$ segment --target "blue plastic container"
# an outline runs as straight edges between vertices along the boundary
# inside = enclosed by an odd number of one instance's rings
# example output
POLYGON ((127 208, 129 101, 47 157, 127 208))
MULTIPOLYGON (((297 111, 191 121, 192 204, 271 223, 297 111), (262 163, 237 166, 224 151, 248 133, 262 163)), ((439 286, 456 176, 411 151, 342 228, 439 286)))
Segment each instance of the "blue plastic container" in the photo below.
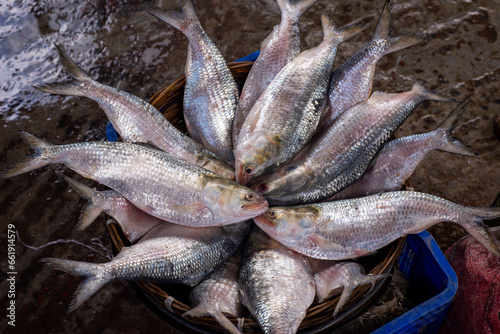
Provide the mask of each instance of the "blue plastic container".
POLYGON ((418 234, 408 236, 401 254, 398 260, 399 268, 410 282, 421 292, 427 294, 425 302, 407 312, 373 332, 377 334, 388 333, 437 333, 452 300, 457 290, 458 284, 458 280, 454 271, 446 259, 433 238, 426 230, 418 234))

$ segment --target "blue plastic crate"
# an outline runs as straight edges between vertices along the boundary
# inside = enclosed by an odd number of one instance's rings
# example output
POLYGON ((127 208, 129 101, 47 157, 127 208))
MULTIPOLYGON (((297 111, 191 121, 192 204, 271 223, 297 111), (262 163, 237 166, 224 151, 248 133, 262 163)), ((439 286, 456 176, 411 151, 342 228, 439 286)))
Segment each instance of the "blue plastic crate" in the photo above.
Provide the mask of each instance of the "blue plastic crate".
POLYGON ((373 332, 377 334, 388 333, 437 333, 452 300, 457 290, 458 284, 458 280, 454 271, 446 259, 433 238, 426 230, 418 234, 408 236, 401 254, 398 260, 399 267, 407 279, 420 291, 428 295, 426 301, 373 332))

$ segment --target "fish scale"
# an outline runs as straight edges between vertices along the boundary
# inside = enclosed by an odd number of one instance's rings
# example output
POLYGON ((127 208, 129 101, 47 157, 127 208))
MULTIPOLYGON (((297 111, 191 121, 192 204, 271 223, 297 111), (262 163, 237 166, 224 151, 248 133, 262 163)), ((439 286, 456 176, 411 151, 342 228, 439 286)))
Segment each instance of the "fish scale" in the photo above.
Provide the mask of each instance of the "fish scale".
POLYGON ((326 199, 348 186, 360 177, 366 169, 372 157, 409 115, 413 109, 425 100, 448 102, 455 101, 438 94, 428 92, 424 86, 417 82, 409 92, 397 94, 375 93, 366 101, 356 105, 346 111, 329 127, 322 133, 312 139, 310 144, 300 153, 296 159, 270 174, 262 178, 252 187, 260 193, 273 205, 289 205, 309 203, 326 199))
POLYGON ((250 234, 244 254, 239 276, 240 295, 242 302, 250 311, 265 333, 295 333, 306 314, 308 308, 313 302, 315 293, 314 280, 311 270, 307 261, 303 256, 290 250, 268 237, 257 228, 253 228, 250 234))
POLYGON ((365 28, 357 26, 337 29, 334 23, 326 16, 321 15, 324 37, 323 41, 315 48, 302 52, 283 68, 264 91, 252 108, 244 122, 239 135, 239 141, 235 151, 236 163, 236 178, 241 184, 246 184, 252 179, 275 169, 292 159, 306 144, 313 134, 319 121, 330 75, 338 46, 343 42, 365 28))
POLYGON ((185 34, 189 41, 187 58, 185 70, 186 80, 183 103, 184 107, 183 111, 187 129, 192 137, 230 165, 234 165, 234 157, 232 143, 232 126, 239 98, 238 88, 222 54, 203 29, 198 19, 193 5, 190 0, 181 0, 177 10, 166 10, 150 4, 144 4, 143 7, 151 14, 163 21, 173 26, 185 34))
POLYGON ((290 248, 307 256, 328 260, 339 260, 353 258, 370 254, 402 236, 419 232, 441 221, 453 222, 460 225, 490 251, 500 257, 500 253, 495 239, 485 227, 482 219, 492 219, 500 216, 500 208, 465 207, 433 195, 411 191, 397 191, 384 193, 353 199, 290 207, 276 207, 269 209, 268 213, 253 219, 261 228, 274 238, 290 248))
POLYGON ((243 223, 226 226, 206 228, 201 234, 199 228, 194 228, 172 224, 157 226, 150 231, 136 244, 129 247, 124 247, 116 257, 109 262, 98 264, 51 258, 41 259, 56 268, 74 274, 88 277, 81 284, 77 290, 75 300, 71 303, 70 311, 75 309, 107 283, 112 280, 119 279, 157 283, 179 283, 195 285, 232 255, 243 241, 249 229, 250 223, 243 223))
POLYGON ((62 145, 52 145, 24 131, 23 138, 36 150, 34 154, 0 174, 0 177, 10 177, 54 163, 61 163, 74 170, 83 176, 92 179, 113 189, 142 210, 156 217, 173 223, 191 226, 214 226, 242 222, 267 210, 267 203, 262 197, 251 190, 233 181, 169 155, 163 151, 146 146, 119 142, 91 142, 62 145))

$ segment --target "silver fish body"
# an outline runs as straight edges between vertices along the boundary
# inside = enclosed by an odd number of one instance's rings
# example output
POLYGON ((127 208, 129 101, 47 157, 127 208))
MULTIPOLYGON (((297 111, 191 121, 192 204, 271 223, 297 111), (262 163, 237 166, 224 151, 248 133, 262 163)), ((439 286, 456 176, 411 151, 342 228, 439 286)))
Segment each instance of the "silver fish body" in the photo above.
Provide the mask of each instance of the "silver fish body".
POLYGON ((456 107, 437 129, 428 133, 414 135, 396 139, 388 143, 379 151, 367 170, 361 177, 348 187, 326 201, 359 197, 386 191, 395 191, 400 189, 426 155, 433 150, 440 150, 446 152, 470 156, 477 155, 474 152, 458 139, 451 137, 451 133, 462 112, 467 104, 467 100, 464 100, 460 105, 456 107))
POLYGON ((349 298, 356 287, 368 284, 374 285, 378 280, 388 275, 366 275, 363 267, 358 263, 349 261, 343 262, 320 260, 309 258, 309 261, 314 277, 316 289, 315 303, 321 303, 340 294, 340 298, 333 313, 334 317, 338 314, 349 298))
POLYGON ((395 191, 353 199, 291 207, 271 207, 267 213, 254 219, 261 229, 291 249, 310 257, 327 260, 343 260, 371 254, 396 239, 407 234, 418 233, 435 224, 444 221, 457 223, 491 252, 500 256, 495 238, 487 230, 482 220, 500 217, 500 208, 465 207, 432 195, 413 191, 395 191))
POLYGON ((226 316, 227 315, 237 318, 242 317, 244 313, 244 308, 239 299, 238 280, 238 275, 241 263, 241 252, 239 251, 225 262, 216 270, 204 279, 204 280, 194 287, 189 296, 189 298, 193 305, 192 309, 184 313, 182 317, 200 317, 209 315, 213 317, 225 328, 233 334, 242 334, 226 316))
POLYGON ((180 283, 192 285, 196 284, 221 264, 236 251, 246 236, 249 229, 250 223, 242 223, 228 226, 216 227, 202 229, 176 225, 160 225, 148 232, 140 242, 130 247, 124 247, 116 257, 109 262, 98 264, 51 258, 41 260, 56 268, 77 275, 86 276, 86 280, 82 282, 77 291, 76 296, 70 307, 70 311, 74 310, 90 297, 109 281, 119 279, 157 283, 180 283))
POLYGON ((83 197, 89 201, 86 206, 77 225, 80 230, 87 228, 97 217, 102 211, 114 218, 127 238, 131 243, 135 243, 145 235, 149 231, 153 228, 161 224, 171 224, 153 216, 149 215, 135 206, 120 194, 114 190, 98 191, 94 188, 88 187, 68 177, 65 177, 66 181, 83 197))
POLYGON ((123 140, 127 142, 135 142, 150 143, 162 150, 178 158, 229 178, 234 179, 234 169, 224 162, 216 158, 216 155, 177 129, 155 108, 147 102, 134 95, 100 83, 94 80, 65 54, 63 50, 56 46, 62 63, 73 79, 68 81, 43 84, 33 86, 38 90, 54 94, 82 96, 95 100, 103 110, 110 121, 123 140))
POLYGON ((198 19, 193 5, 190 0, 184 0, 180 2, 179 11, 165 10, 152 5, 144 6, 147 11, 161 20, 173 26, 184 33, 189 40, 188 55, 185 69, 186 81, 184 96, 184 118, 190 135, 197 141, 213 152, 219 157, 231 165, 234 165, 234 157, 232 143, 232 126, 239 98, 239 91, 224 58, 218 49, 203 29, 198 19))
POLYGON ((254 228, 251 232, 244 252, 242 265, 239 276, 239 281, 241 300, 259 324, 264 333, 295 333, 306 314, 308 308, 313 302, 315 293, 314 280, 308 263, 305 257, 290 250, 268 237, 260 229, 254 228))
POLYGON ((252 179, 275 169, 293 158, 307 143, 313 134, 319 121, 330 75, 338 45, 363 29, 357 26, 338 30, 333 22, 322 14, 322 22, 324 34, 323 42, 318 46, 302 53, 296 57, 283 68, 267 87, 252 108, 241 129, 235 153, 236 163, 236 178, 241 184, 246 184, 252 179))
POLYGON ((360 50, 335 70, 332 75, 328 96, 328 105, 318 125, 318 132, 320 132, 329 125, 344 111, 350 107, 369 98, 372 89, 374 73, 376 68, 376 64, 379 59, 386 55, 420 43, 425 39, 420 36, 406 34, 394 36, 390 34, 390 1, 386 1, 371 40, 360 50))
POLYGON ((0 175, 0 177, 10 177, 54 163, 61 163, 85 177, 92 179, 113 189, 142 210, 156 217, 173 223, 191 226, 215 226, 245 221, 267 210, 267 202, 253 191, 219 175, 171 156, 160 150, 136 144, 116 142, 90 142, 55 146, 27 133, 23 133, 23 137, 36 152, 0 175))
POLYGON ((249 73, 242 90, 232 128, 233 147, 237 146, 239 132, 248 114, 255 103, 262 93, 272 80, 286 64, 290 62, 300 51, 300 36, 298 22, 301 15, 314 4, 318 0, 304 0, 300 1, 288 0, 277 0, 281 13, 281 23, 275 27, 271 33, 262 43, 259 56, 254 63, 249 73))
POLYGON ((417 82, 409 92, 397 94, 374 93, 367 101, 357 104, 345 112, 329 127, 322 133, 312 140, 310 144, 301 152, 297 158, 262 179, 252 187, 265 197, 271 205, 291 205, 316 202, 330 197, 348 186, 361 176, 380 147, 388 140, 391 135, 420 103, 426 100, 449 102, 454 101, 437 94, 428 92, 424 86, 417 82))

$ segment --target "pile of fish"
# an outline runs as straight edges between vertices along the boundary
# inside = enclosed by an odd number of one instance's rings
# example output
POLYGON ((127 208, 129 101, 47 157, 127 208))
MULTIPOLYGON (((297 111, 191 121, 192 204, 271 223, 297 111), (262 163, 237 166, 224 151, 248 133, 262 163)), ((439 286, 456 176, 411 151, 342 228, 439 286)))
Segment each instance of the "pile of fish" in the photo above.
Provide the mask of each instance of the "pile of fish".
POLYGON ((59 269, 84 278, 69 309, 73 311, 111 280, 121 279, 159 283, 181 283, 193 286, 190 296, 193 307, 185 317, 212 316, 231 333, 242 332, 226 317, 241 318, 249 311, 265 333, 295 333, 311 305, 342 294, 333 315, 340 311, 355 287, 376 282, 382 275, 365 275, 363 267, 351 259, 369 255, 403 235, 419 232, 441 221, 458 223, 491 252, 500 256, 496 241, 484 226, 483 220, 500 217, 500 208, 464 207, 433 195, 399 189, 428 152, 438 150, 467 155, 476 154, 468 147, 450 135, 468 101, 460 103, 436 130, 431 132, 390 141, 390 137, 422 101, 459 102, 428 90, 418 81, 410 91, 398 94, 371 92, 376 63, 382 56, 421 43, 426 37, 415 34, 392 35, 390 24, 391 1, 386 1, 370 41, 336 70, 333 65, 338 46, 367 27, 355 23, 339 29, 325 13, 321 16, 324 38, 318 46, 300 53, 298 19, 316 0, 277 0, 282 15, 281 21, 267 37, 240 93, 223 57, 203 29, 190 0, 181 0, 176 8, 164 9, 151 5, 143 5, 146 11, 183 32, 189 40, 183 113, 189 135, 181 133, 155 108, 138 97, 95 81, 56 45, 62 64, 71 76, 69 80, 33 86, 39 90, 53 94, 84 96, 97 101, 123 141, 119 142, 88 142, 63 145, 53 145, 26 132, 20 134, 35 152, 2 173, 0 177, 11 177, 51 164, 63 164, 85 177, 107 186, 112 190, 98 191, 69 178, 65 178, 88 202, 78 227, 84 230, 102 211, 113 217, 133 245, 122 249, 110 262, 97 264, 51 258, 41 260, 59 269))

